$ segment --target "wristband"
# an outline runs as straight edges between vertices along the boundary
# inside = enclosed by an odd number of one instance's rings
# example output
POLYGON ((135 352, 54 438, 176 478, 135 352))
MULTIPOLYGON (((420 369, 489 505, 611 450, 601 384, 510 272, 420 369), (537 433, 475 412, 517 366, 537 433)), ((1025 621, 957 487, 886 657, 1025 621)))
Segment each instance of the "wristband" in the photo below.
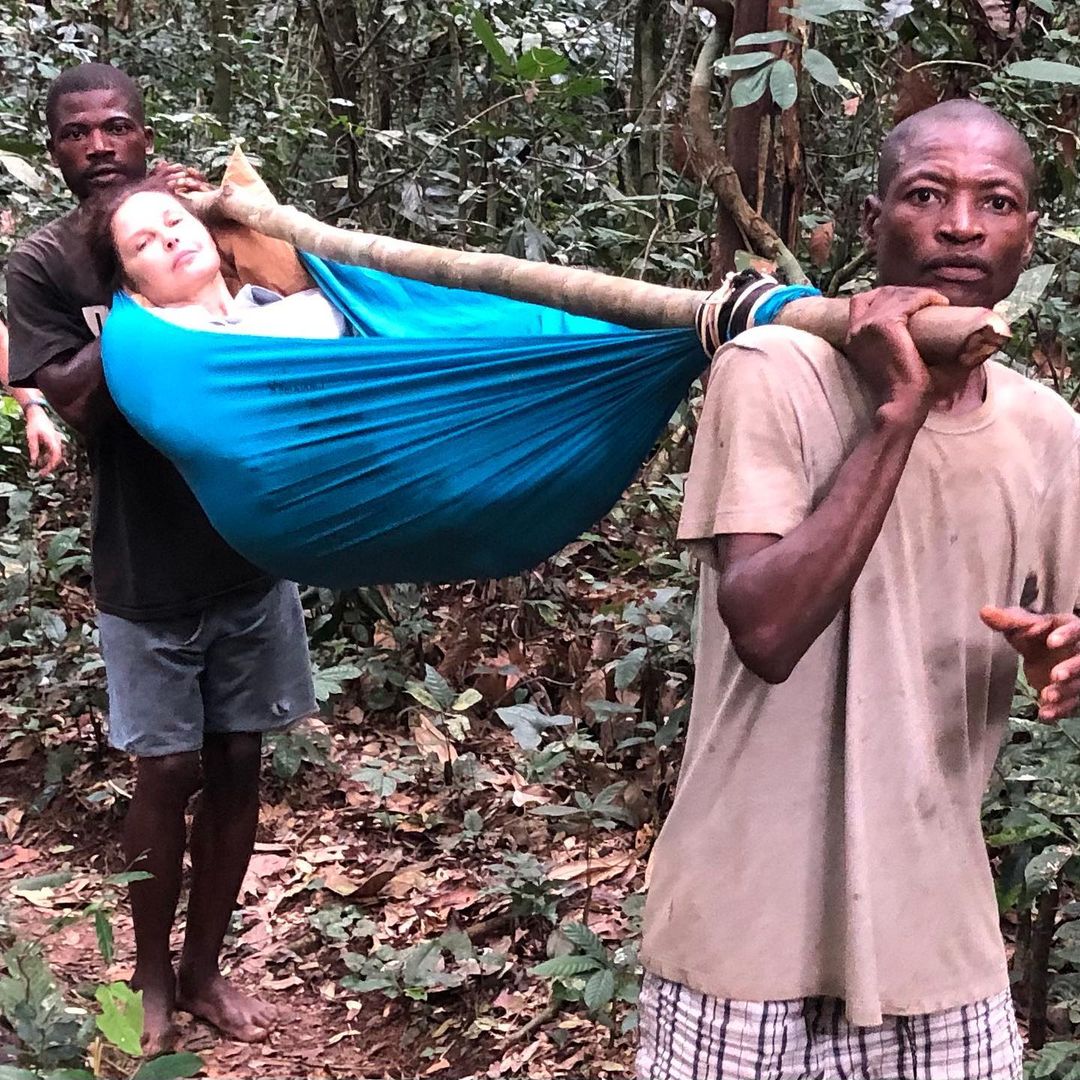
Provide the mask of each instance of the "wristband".
POLYGON ((45 413, 51 417, 56 416, 52 408, 44 397, 30 399, 20 403, 20 407, 25 420, 31 407, 36 406, 41 408, 45 413))

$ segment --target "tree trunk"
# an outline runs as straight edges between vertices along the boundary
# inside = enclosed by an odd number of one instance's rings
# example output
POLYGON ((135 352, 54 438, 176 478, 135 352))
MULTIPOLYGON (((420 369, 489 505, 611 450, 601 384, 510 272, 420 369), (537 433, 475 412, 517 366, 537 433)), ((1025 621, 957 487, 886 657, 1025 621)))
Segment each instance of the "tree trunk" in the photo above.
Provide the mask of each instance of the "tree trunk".
MULTIPOLYGON (((771 226, 789 250, 796 248, 803 195, 802 154, 797 107, 779 112, 767 92, 752 105, 729 109, 723 143, 746 200, 771 226)), ((792 19, 779 10, 786 5, 783 0, 737 0, 730 37, 733 44, 746 34, 775 30, 792 31, 792 19)), ((747 245, 747 239, 728 208, 721 206, 710 251, 711 279, 715 285, 733 268, 735 252, 747 245)), ((772 46, 773 50, 797 67, 799 52, 789 44, 772 46)), ((748 46, 755 51, 769 46, 748 46)))
POLYGON ((666 5, 659 0, 639 0, 635 12, 633 68, 630 99, 631 121, 639 124, 639 134, 631 141, 628 152, 631 192, 636 195, 654 195, 658 192, 660 162, 658 125, 660 112, 656 98, 664 50, 663 33, 663 16, 666 5))
POLYGON ((360 197, 359 181, 361 166, 353 132, 360 119, 357 105, 362 89, 359 59, 361 53, 356 8, 352 0, 312 0, 312 10, 323 55, 323 69, 334 96, 351 104, 338 106, 351 129, 339 135, 336 146, 339 166, 346 174, 349 200, 355 201, 360 197))
POLYGON ((1041 895, 1037 903, 1029 956, 1028 991, 1028 1044, 1031 1049, 1040 1050, 1046 1042, 1050 952, 1056 925, 1056 919, 1060 892, 1055 886, 1041 895))
POLYGON ((211 0, 209 7, 209 23, 214 84, 211 110, 223 126, 228 129, 230 123, 232 106, 232 81, 230 67, 232 59, 232 13, 229 7, 229 0, 211 0))

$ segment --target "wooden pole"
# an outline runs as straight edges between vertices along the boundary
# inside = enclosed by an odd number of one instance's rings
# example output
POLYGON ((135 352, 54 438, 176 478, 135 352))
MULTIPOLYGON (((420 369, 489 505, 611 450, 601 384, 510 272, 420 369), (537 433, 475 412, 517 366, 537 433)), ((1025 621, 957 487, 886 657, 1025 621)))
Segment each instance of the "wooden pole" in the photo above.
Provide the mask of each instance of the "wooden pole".
MULTIPOLYGON (((330 226, 288 205, 266 204, 247 197, 242 190, 227 184, 217 191, 188 197, 196 203, 311 254, 342 263, 372 268, 426 283, 483 292, 539 304, 637 329, 690 327, 709 292, 668 287, 587 270, 525 260, 503 255, 441 248, 330 226)), ((1003 319, 986 309, 938 307, 921 310, 911 319, 911 332, 924 358, 931 364, 988 357, 1010 336, 1003 319)), ((847 336, 848 300, 822 297, 796 301, 783 308, 778 322, 816 334, 842 350, 847 336)))

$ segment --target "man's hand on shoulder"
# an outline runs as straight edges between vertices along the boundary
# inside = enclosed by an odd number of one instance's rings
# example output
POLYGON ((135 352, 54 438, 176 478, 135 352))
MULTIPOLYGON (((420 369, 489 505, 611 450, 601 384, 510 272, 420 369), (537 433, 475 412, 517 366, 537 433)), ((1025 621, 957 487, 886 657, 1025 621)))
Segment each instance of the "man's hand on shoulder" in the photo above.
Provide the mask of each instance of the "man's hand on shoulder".
POLYGON ((992 629, 1001 633, 1023 658, 1025 674, 1032 687, 1038 692, 1039 719, 1049 721, 1059 720, 1073 714, 1080 705, 1080 618, 1073 614, 1037 615, 1019 607, 1005 608, 986 606, 979 612, 983 622, 992 629))
POLYGON ((851 298, 848 333, 845 353, 860 373, 877 401, 879 421, 920 428, 935 397, 942 391, 939 385, 942 375, 931 371, 918 352, 909 330, 910 317, 922 308, 949 304, 945 297, 931 289, 887 286, 856 294, 851 298))

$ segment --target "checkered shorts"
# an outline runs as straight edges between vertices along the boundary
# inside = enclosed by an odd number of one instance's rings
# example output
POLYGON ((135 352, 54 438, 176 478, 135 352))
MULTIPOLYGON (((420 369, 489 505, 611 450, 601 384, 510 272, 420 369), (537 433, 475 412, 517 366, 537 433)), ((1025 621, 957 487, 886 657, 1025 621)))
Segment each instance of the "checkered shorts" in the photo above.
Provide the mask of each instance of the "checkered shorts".
POLYGON ((701 994, 647 972, 640 997, 640 1040, 636 1063, 639 1080, 1022 1080, 1022 1048, 1009 991, 976 1003, 926 1015, 886 1017, 882 1026, 857 1027, 845 1021, 843 1003, 829 997, 760 1002, 732 1001, 701 994))

